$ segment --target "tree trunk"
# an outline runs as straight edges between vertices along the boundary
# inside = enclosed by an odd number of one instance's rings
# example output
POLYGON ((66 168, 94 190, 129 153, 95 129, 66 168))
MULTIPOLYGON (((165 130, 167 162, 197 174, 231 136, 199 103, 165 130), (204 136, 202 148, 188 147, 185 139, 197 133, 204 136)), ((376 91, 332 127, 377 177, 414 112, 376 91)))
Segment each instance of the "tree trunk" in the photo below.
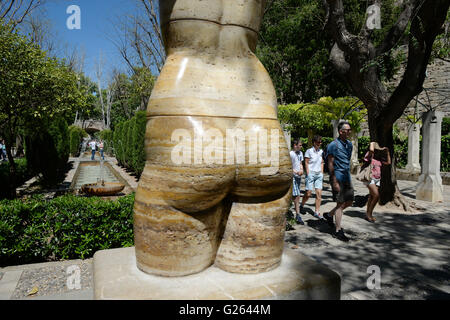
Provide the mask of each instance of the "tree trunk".
POLYGON ((398 207, 402 207, 404 211, 409 211, 410 207, 408 201, 401 193, 399 188, 398 188, 396 176, 396 160, 394 156, 393 123, 384 118, 383 114, 378 114, 378 116, 373 115, 374 112, 370 110, 380 110, 380 105, 372 108, 368 108, 368 112, 372 114, 369 123, 369 128, 371 140, 377 142, 382 147, 386 147, 389 149, 391 160, 391 165, 382 167, 381 174, 380 198, 379 202, 381 205, 385 205, 389 203, 393 203, 398 207))
POLYGON ((16 140, 16 147, 17 145, 16 151, 14 156, 17 158, 20 157, 24 157, 24 151, 23 142, 23 138, 19 135, 17 135, 16 140))

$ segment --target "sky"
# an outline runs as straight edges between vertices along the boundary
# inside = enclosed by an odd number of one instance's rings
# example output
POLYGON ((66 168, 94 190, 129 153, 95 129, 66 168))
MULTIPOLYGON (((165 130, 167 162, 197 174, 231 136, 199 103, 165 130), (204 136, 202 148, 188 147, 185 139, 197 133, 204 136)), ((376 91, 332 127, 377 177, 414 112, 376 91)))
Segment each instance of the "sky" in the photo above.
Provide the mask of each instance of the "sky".
MULTIPOLYGON (((46 18, 50 20, 51 28, 59 44, 63 45, 67 44, 69 48, 74 48, 81 53, 84 51, 85 55, 84 68, 84 73, 93 80, 96 80, 95 71, 95 66, 101 54, 103 65, 103 78, 106 79, 114 67, 122 71, 126 72, 126 65, 112 41, 108 39, 115 34, 114 21, 117 21, 117 17, 132 11, 135 4, 133 0, 47 0, 43 8, 46 18), (80 29, 69 29, 67 26, 67 20, 74 21, 71 17, 74 12, 67 13, 67 8, 72 5, 77 5, 80 9, 80 29)), ((58 55, 63 54, 63 50, 59 50, 58 55)))

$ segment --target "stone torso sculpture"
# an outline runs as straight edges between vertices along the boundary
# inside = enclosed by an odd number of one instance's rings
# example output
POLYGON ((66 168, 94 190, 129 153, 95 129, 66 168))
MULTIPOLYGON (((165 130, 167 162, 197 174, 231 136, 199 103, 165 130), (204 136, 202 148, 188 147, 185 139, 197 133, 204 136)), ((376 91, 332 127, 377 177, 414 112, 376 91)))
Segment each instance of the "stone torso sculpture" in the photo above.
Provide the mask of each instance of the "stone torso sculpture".
POLYGON ((134 229, 137 265, 144 272, 166 276, 180 276, 199 272, 213 264, 226 271, 241 273, 255 273, 271 270, 280 264, 284 241, 285 215, 289 205, 292 170, 286 143, 277 118, 276 94, 268 73, 254 54, 264 6, 263 0, 235 0, 231 1, 213 0, 162 0, 160 4, 160 15, 167 57, 165 65, 154 87, 147 110, 148 117, 145 144, 147 159, 145 168, 138 185, 134 207, 134 229))

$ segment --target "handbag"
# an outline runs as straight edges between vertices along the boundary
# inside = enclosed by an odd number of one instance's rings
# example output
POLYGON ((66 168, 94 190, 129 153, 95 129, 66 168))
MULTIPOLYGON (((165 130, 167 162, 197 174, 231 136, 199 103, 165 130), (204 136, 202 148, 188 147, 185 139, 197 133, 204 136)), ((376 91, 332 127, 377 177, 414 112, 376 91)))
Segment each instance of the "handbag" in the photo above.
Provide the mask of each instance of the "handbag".
POLYGON ((356 179, 362 182, 370 182, 371 180, 372 164, 370 163, 367 165, 363 165, 360 170, 358 174, 356 175, 356 179))

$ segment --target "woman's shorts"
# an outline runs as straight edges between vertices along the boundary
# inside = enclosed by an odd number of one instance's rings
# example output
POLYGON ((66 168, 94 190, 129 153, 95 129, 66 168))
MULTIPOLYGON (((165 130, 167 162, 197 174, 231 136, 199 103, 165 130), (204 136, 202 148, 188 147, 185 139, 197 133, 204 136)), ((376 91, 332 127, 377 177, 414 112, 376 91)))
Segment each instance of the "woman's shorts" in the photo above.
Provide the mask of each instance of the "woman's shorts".
POLYGON ((322 189, 323 187, 323 173, 319 172, 310 171, 308 176, 306 178, 305 182, 306 186, 306 190, 322 189))
POLYGON ((369 182, 364 182, 365 185, 368 186, 372 184, 374 184, 379 187, 380 185, 380 183, 381 179, 378 179, 372 178, 369 184, 369 182))

